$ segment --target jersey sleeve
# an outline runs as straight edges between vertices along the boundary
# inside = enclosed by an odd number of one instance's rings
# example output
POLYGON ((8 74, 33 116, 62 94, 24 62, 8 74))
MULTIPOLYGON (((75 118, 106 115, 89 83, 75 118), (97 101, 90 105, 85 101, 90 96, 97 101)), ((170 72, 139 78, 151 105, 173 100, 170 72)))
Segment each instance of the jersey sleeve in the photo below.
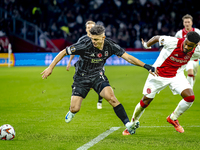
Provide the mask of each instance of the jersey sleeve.
POLYGON ((125 50, 118 45, 119 44, 113 43, 113 50, 114 54, 121 57, 125 52, 125 50))
POLYGON ((166 36, 160 36, 159 41, 159 46, 163 46, 167 48, 171 48, 169 47, 174 46, 174 44, 176 44, 178 40, 176 37, 166 36))
POLYGON ((182 30, 179 30, 175 35, 176 38, 182 38, 182 30))
POLYGON ((198 45, 195 49, 195 51, 191 58, 191 60, 200 59, 200 46, 198 45))
POLYGON ((200 30, 197 28, 195 28, 195 32, 197 32, 200 36, 200 30))
POLYGON ((86 50, 89 46, 90 45, 86 42, 82 42, 84 41, 80 42, 79 42, 67 47, 66 48, 66 53, 69 55, 80 55, 84 54, 85 48, 86 50))

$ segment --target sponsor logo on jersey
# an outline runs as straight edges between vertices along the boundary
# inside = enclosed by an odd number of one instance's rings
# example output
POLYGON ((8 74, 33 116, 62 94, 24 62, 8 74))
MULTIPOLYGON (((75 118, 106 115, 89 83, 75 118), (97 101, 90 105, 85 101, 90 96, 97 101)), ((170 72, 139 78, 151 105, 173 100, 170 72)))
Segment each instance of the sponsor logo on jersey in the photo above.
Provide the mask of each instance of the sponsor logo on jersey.
POLYGON ((185 56, 184 59, 189 59, 191 57, 189 56, 185 56))
POLYGON ((173 61, 180 63, 187 63, 188 61, 189 60, 184 60, 178 59, 172 56, 169 58, 173 61))
POLYGON ((91 63, 98 63, 104 60, 102 59, 91 59, 91 63))

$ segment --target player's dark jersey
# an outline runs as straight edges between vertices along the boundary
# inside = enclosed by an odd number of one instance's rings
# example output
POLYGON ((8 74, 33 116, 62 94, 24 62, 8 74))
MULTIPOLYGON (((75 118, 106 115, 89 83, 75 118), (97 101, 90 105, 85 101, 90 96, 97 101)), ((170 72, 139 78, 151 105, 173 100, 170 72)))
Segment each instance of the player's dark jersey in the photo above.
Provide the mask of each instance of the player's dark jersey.
POLYGON ((91 39, 86 35, 83 35, 85 36, 80 37, 77 42, 77 43, 83 41, 91 39))
POLYGON ((125 50, 123 49, 118 45, 109 39, 105 39, 104 44, 104 46, 102 50, 98 50, 100 49, 94 47, 90 38, 89 39, 81 41, 70 46, 66 48, 66 53, 70 55, 80 55, 78 63, 78 67, 76 71, 77 74, 83 76, 87 75, 88 76, 92 76, 99 73, 99 72, 103 71, 103 67, 107 59, 114 54, 121 57, 125 52, 125 50))

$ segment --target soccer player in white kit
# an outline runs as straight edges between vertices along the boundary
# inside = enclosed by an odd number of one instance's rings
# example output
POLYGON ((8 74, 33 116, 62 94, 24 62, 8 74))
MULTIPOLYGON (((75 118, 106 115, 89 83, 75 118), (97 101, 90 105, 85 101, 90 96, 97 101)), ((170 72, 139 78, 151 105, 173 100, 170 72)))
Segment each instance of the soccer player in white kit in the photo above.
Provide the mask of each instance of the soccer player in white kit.
MULTIPOLYGON (((144 42, 142 38, 142 43, 145 48, 151 48, 152 45, 159 42, 159 45, 163 47, 156 61, 153 65, 153 67, 157 68, 157 72, 159 76, 154 76, 149 74, 143 89, 143 93, 144 95, 140 102, 136 106, 131 120, 135 125, 135 129, 133 132, 139 127, 139 119, 143 113, 145 109, 150 103, 154 99, 155 95, 165 88, 165 87, 169 86, 173 94, 177 94, 181 95, 183 99, 179 103, 173 113, 167 117, 167 121, 175 127, 176 131, 177 131, 183 134, 184 130, 177 120, 179 116, 183 114, 186 110, 190 108, 195 98, 194 93, 191 86, 186 78, 184 74, 184 70, 186 65, 189 60, 194 60, 200 58, 200 46, 197 44, 200 40, 200 35, 197 33, 192 31, 187 34, 186 38, 179 39, 175 37, 167 36, 155 36, 148 41, 149 42, 144 42)), ((123 131, 123 135, 131 135, 126 130, 123 131)))
MULTIPOLYGON (((196 28, 194 28, 192 27, 193 23, 193 17, 191 15, 187 14, 184 17, 183 15, 182 21, 183 19, 183 24, 184 28, 178 31, 175 35, 175 37, 180 38, 185 38, 187 33, 191 31, 195 31, 196 32, 200 35, 200 30, 196 28)), ((187 78, 192 87, 193 88, 195 80, 195 76, 197 75, 199 64, 199 60, 197 59, 195 60, 193 60, 189 61, 187 65, 186 64, 186 69, 188 76, 187 74, 187 78)))

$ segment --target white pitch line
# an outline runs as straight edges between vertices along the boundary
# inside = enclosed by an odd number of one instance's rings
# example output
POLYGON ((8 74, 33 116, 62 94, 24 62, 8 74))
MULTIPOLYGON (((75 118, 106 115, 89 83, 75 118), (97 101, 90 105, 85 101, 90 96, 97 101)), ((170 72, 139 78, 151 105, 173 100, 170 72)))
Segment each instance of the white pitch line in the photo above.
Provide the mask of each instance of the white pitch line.
POLYGON ((98 136, 89 142, 78 148, 77 150, 86 150, 91 147, 97 143, 102 140, 110 134, 119 129, 121 127, 113 127, 111 128, 98 136))
MULTIPOLYGON (((77 150, 86 150, 91 147, 97 143, 102 140, 110 134, 119 129, 121 127, 113 127, 111 128, 98 136, 89 142, 78 148, 77 150)), ((164 128, 162 127, 166 128, 170 128, 174 126, 140 126, 140 128, 164 128)), ((186 126, 189 127, 197 127, 199 128, 200 126, 196 125, 196 126, 194 125, 192 126, 186 126)))

